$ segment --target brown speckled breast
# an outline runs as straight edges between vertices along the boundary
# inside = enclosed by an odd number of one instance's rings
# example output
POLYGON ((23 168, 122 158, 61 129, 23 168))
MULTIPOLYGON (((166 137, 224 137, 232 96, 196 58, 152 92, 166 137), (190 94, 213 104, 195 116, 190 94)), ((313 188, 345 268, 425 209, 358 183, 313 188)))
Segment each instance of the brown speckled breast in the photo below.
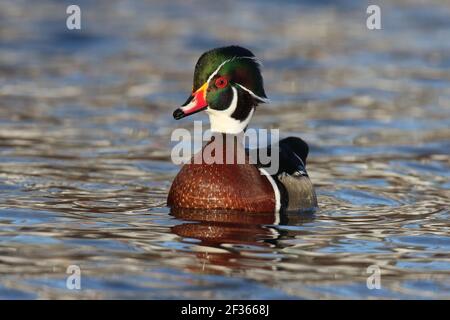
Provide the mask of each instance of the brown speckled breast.
MULTIPOLYGON (((273 212, 275 209, 275 197, 273 189, 267 178, 261 174, 257 167, 249 163, 246 156, 246 164, 236 164, 236 150, 240 148, 239 144, 234 146, 234 163, 230 164, 222 164, 218 163, 208 164, 198 160, 204 157, 203 150, 215 140, 211 140, 200 152, 195 155, 190 163, 183 166, 173 182, 169 193, 167 202, 169 207, 176 208, 207 209, 224 209, 237 210, 249 212, 273 212), (203 164, 194 164, 201 162, 203 164)), ((225 142, 223 146, 224 152, 232 152, 225 142)))

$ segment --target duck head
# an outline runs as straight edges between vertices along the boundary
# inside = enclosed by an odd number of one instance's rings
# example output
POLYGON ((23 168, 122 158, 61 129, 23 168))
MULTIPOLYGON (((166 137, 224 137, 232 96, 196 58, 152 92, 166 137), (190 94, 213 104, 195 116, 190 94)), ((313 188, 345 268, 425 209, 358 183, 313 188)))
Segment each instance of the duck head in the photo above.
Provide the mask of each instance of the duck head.
POLYGON ((254 112, 256 106, 260 103, 268 102, 263 85, 263 80, 260 69, 260 64, 251 51, 240 46, 228 46, 208 51, 201 55, 195 67, 192 93, 184 104, 173 112, 173 116, 177 120, 204 110, 208 113, 211 125, 211 131, 220 133, 237 134, 245 130, 254 112))

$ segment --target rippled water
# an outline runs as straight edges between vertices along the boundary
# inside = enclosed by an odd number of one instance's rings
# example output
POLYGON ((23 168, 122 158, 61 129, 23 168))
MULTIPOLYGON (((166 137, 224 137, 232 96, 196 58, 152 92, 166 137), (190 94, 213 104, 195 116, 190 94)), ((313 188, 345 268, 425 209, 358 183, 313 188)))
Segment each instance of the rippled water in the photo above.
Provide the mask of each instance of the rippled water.
POLYGON ((312 1, 187 2, 98 1, 77 1, 82 10, 82 31, 65 30, 65 1, 41 1, 32 7, 25 1, 2 0, 0 7, 0 298, 253 298, 450 298, 450 226, 449 221, 450 173, 450 5, 448 1, 381 1, 383 30, 369 31, 365 25, 367 3, 360 1, 317 2, 312 1), (171 112, 185 99, 191 86, 193 67, 199 55, 208 48, 233 43, 250 47, 263 62, 266 91, 272 103, 258 108, 252 126, 264 128, 280 128, 282 135, 299 135, 310 143, 309 173, 317 189, 321 209, 313 215, 290 214, 286 216, 171 212, 164 206, 169 186, 179 168, 170 162, 170 132, 177 127, 193 128, 192 120, 207 120, 203 114, 175 123, 171 112), (82 273, 82 291, 66 290, 66 267, 78 264, 82 273), (378 265, 381 270, 381 290, 367 289, 367 266, 378 265))

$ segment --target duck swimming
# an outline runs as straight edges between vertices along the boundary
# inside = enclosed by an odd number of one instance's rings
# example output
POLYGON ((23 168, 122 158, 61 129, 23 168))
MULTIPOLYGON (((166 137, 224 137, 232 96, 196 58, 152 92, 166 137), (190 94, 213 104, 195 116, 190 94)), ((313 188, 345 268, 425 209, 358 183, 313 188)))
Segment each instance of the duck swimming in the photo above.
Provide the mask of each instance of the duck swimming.
POLYGON ((252 52, 240 46, 229 46, 210 50, 201 55, 195 67, 192 93, 182 107, 175 110, 172 116, 177 120, 204 110, 208 115, 214 136, 199 153, 195 154, 191 162, 184 165, 174 180, 170 189, 167 201, 168 206, 174 209, 235 210, 246 212, 273 212, 306 210, 317 207, 317 200, 314 188, 308 176, 305 165, 309 149, 307 144, 301 138, 291 137, 280 140, 276 148, 272 146, 267 148, 268 154, 278 152, 278 169, 272 175, 266 171, 267 164, 263 164, 257 159, 252 162, 249 153, 240 142, 257 106, 268 101, 264 90, 260 64, 252 52), (245 154, 244 162, 211 163, 204 161, 204 150, 218 141, 217 137, 222 137, 224 142, 219 146, 224 154, 232 153, 234 161, 240 152, 245 154))

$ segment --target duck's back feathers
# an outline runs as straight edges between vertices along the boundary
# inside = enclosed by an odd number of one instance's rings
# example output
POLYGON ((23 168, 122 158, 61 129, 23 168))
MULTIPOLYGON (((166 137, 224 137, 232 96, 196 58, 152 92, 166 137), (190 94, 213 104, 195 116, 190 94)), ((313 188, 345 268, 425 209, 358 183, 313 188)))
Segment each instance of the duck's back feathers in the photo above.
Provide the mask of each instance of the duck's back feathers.
MULTIPOLYGON (((277 173, 272 176, 277 185, 281 195, 281 210, 288 211, 294 211, 312 209, 318 207, 317 198, 312 184, 308 176, 306 169, 306 161, 309 150, 307 143, 301 139, 296 137, 288 137, 280 141, 278 145, 279 159, 279 167, 277 173)), ((259 167, 268 167, 272 164, 262 164, 259 160, 259 151, 257 162, 259 167)), ((272 151, 276 148, 271 147, 263 152, 270 156, 272 151)))

